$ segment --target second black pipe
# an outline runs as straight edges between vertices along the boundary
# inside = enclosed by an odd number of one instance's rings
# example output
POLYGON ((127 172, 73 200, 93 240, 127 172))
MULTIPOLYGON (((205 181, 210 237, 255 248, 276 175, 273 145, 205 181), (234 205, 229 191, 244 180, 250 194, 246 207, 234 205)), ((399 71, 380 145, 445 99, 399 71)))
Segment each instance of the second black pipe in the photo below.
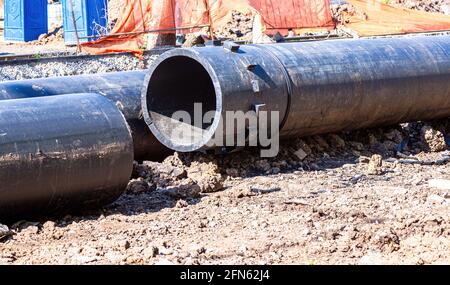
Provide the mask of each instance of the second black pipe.
POLYGON ((131 129, 133 138, 135 158, 137 160, 159 160, 172 153, 156 139, 149 130, 141 115, 141 105, 140 97, 146 72, 142 71, 126 71, 124 72, 115 72, 99 74, 59 77, 14 81, 0 82, 0 100, 40 97, 69 94, 96 93, 100 94, 104 96, 115 103, 124 115, 131 129))

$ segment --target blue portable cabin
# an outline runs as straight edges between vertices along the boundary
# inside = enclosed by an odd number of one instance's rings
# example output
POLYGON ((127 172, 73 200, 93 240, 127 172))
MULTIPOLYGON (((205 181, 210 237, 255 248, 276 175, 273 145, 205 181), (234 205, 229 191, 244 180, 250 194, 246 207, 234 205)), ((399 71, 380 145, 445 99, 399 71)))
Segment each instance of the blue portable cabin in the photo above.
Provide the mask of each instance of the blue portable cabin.
MULTIPOLYGON (((86 37, 99 35, 99 30, 106 28, 108 19, 107 4, 108 0, 72 0, 73 11, 75 15, 75 19, 76 29, 81 42, 86 42, 96 39, 94 38, 82 38, 86 37)), ((70 0, 62 0, 62 4, 63 24, 65 45, 77 44, 75 30, 73 22, 71 5, 70 4, 70 0)))
POLYGON ((37 40, 41 34, 45 34, 48 33, 47 10, 48 0, 5 0, 4 5, 4 39, 7 41, 21 41, 25 42, 30 41, 37 40))

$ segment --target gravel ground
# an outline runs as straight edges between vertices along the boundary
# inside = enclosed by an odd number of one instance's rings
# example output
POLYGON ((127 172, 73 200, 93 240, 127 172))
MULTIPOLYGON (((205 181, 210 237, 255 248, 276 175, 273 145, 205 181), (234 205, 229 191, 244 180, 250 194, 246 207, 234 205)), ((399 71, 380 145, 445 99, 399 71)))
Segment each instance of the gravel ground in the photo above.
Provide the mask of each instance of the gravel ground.
POLYGON ((21 221, 13 225, 0 227, 0 263, 11 264, 244 264, 450 264, 450 165, 445 136, 450 133, 449 119, 428 123, 414 123, 391 127, 307 138, 283 144, 279 156, 269 160, 260 160, 252 149, 220 158, 197 154, 175 154, 161 163, 149 162, 135 165, 134 177, 123 196, 117 201, 101 210, 62 218, 37 221, 21 221))
POLYGON ((146 55, 142 61, 131 55, 120 55, 116 56, 110 56, 98 58, 98 57, 78 59, 72 59, 63 61, 59 60, 54 60, 39 62, 35 62, 23 64, 5 65, 1 65, 0 81, 17 80, 59 76, 65 76, 87 74, 91 74, 107 72, 122 71, 144 69, 158 56, 156 55, 146 55))

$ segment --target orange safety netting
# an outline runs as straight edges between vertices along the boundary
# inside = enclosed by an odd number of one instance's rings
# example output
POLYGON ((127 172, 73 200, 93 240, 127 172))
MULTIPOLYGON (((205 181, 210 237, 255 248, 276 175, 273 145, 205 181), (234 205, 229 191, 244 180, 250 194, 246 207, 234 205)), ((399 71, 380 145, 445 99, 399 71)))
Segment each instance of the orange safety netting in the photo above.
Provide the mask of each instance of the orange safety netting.
POLYGON ((345 27, 357 32, 358 36, 369 36, 407 33, 446 30, 450 30, 450 17, 442 14, 418 11, 393 7, 382 3, 378 0, 347 0, 350 4, 354 6, 358 14, 364 13, 366 17, 350 17, 349 23, 345 24, 345 27))
MULTIPOLYGON (((142 55, 146 37, 145 32, 156 29, 158 33, 175 33, 175 29, 185 28, 184 32, 198 31, 200 27, 212 25, 212 29, 217 29, 227 24, 231 19, 232 11, 238 11, 244 14, 257 14, 261 16, 263 30, 284 31, 289 28, 298 30, 319 27, 330 29, 334 27, 330 9, 330 0, 287 0, 283 1, 271 0, 126 0, 119 19, 111 34, 117 36, 108 36, 99 40, 81 45, 83 50, 92 53, 102 53, 126 51, 142 55), (129 35, 120 35, 126 33, 136 33, 129 35)), ((367 36, 429 31, 450 30, 450 16, 393 7, 382 3, 381 0, 347 0, 357 11, 356 15, 349 15, 344 27, 356 32, 360 36, 367 36)))
POLYGON ((159 33, 175 33, 174 29, 185 28, 191 32, 196 30, 195 27, 202 27, 211 25, 213 29, 220 28, 231 20, 232 11, 238 11, 244 14, 260 14, 264 29, 276 31, 291 28, 296 29, 322 27, 329 29, 334 27, 330 9, 330 0, 291 0, 287 1, 269 0, 126 0, 120 18, 111 33, 113 35, 128 33, 141 33, 127 36, 108 36, 93 42, 82 44, 83 50, 90 53, 103 53, 125 51, 130 51, 138 55, 142 54, 142 48, 145 44, 146 37, 143 33, 154 29, 159 33))
POLYGON ((324 27, 334 27, 334 24, 331 13, 329 0, 301 0, 297 1, 293 0, 288 1, 272 0, 248 0, 249 4, 257 10, 262 16, 266 29, 271 29, 278 30, 282 29, 286 30, 290 28, 298 29, 324 27))
MULTIPOLYGON (((121 11, 121 14, 110 34, 117 34, 134 32, 145 31, 147 28, 146 24, 148 23, 151 9, 150 0, 125 0, 124 6, 121 11)), ((136 55, 142 55, 145 42, 145 36, 142 34, 131 34, 129 35, 124 35, 117 37, 107 37, 91 42, 83 43, 81 46, 85 52, 96 54, 118 52, 125 51, 134 53, 136 55)))

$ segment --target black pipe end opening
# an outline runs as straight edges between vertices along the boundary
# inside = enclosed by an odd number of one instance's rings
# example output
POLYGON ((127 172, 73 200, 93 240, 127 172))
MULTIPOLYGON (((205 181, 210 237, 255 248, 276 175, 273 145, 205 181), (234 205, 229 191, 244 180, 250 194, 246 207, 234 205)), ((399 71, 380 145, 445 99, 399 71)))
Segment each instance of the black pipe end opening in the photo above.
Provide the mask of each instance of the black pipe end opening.
POLYGON ((188 152, 201 149, 211 140, 219 124, 221 113, 221 92, 216 75, 206 60, 196 56, 195 52, 185 49, 179 49, 165 53, 154 62, 145 81, 142 96, 142 103, 144 118, 152 132, 161 143, 174 150, 182 152, 188 152))

